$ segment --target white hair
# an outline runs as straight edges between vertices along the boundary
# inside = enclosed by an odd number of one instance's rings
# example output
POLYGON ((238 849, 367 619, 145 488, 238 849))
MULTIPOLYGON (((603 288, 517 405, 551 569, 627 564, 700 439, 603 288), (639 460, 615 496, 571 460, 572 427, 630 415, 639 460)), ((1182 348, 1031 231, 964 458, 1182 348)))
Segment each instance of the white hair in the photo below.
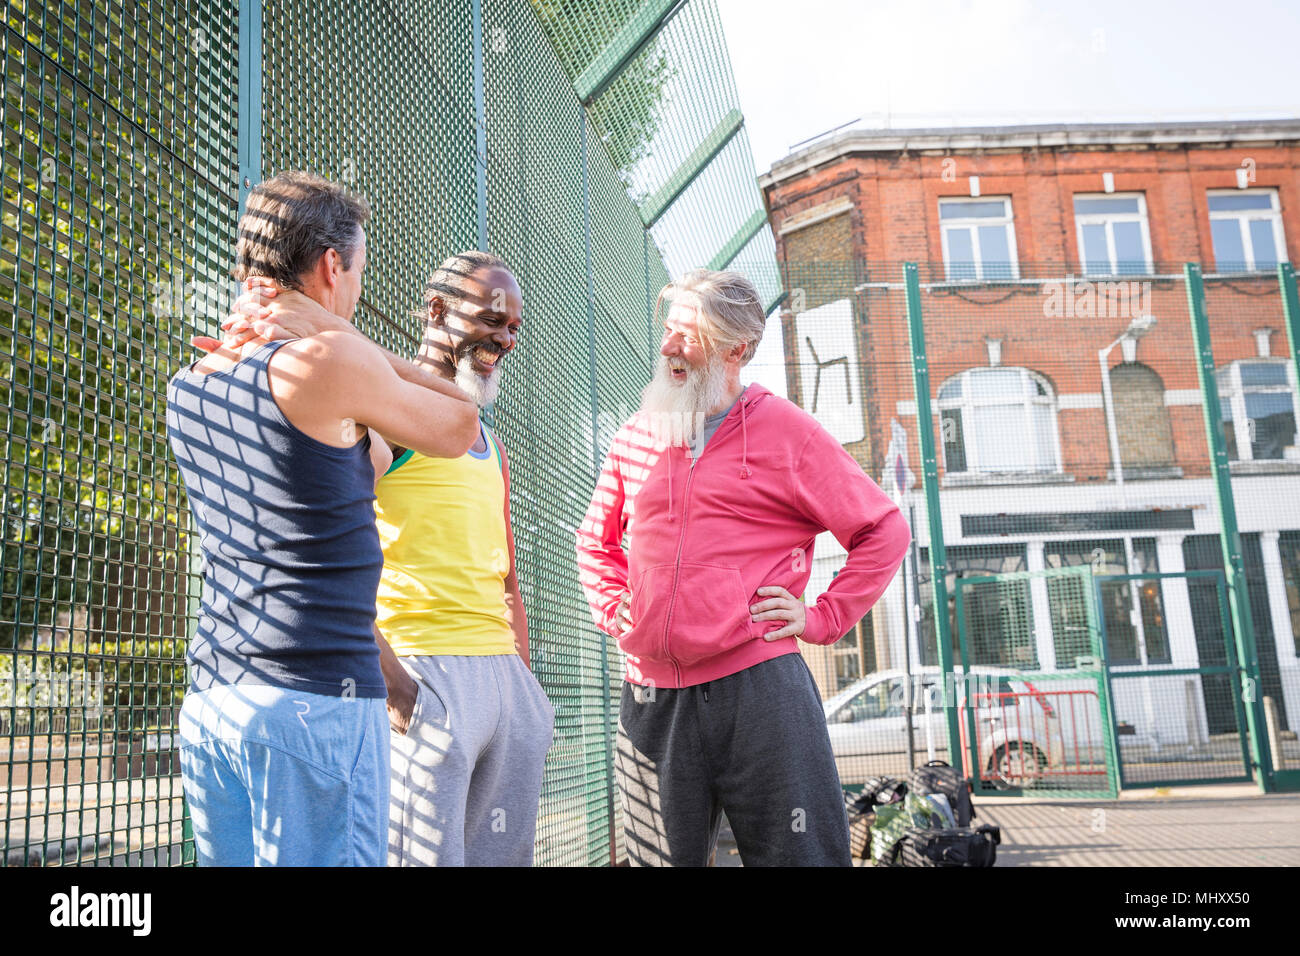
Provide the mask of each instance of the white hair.
POLYGON ((740 364, 746 364, 752 359, 766 327, 766 317, 757 291, 749 280, 737 272, 698 269, 688 272, 662 289, 656 303, 656 317, 660 316, 660 307, 666 302, 676 302, 694 306, 697 311, 697 328, 701 339, 710 350, 727 350, 741 343, 747 345, 740 364))

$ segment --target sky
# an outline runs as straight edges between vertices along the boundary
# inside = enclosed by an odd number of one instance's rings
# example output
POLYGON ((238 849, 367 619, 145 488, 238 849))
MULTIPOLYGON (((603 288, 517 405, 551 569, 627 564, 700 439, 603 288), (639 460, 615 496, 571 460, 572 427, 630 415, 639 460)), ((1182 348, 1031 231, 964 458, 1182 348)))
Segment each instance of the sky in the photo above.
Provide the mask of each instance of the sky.
POLYGON ((1203 0, 1100 0, 1071 3, 1022 0, 808 0, 774 3, 765 0, 717 0, 757 170, 764 173, 796 143, 863 116, 865 125, 903 127, 1082 121, 1300 116, 1300 3, 1260 0, 1236 4, 1203 0))
MULTIPOLYGON (((717 0, 757 172, 766 172, 798 143, 859 119, 862 126, 899 128, 1077 122, 1300 117, 1300 1, 1259 0, 1231 3, 1196 0, 1096 0, 1089 2, 1005 0, 717 0)), ((785 394, 778 320, 776 314, 744 378, 785 394)))

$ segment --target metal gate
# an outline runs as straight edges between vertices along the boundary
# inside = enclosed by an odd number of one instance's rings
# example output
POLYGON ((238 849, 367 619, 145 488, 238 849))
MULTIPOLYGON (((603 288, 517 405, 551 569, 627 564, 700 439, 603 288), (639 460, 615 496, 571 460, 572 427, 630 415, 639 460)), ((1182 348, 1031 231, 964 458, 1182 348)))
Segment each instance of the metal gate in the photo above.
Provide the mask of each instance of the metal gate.
POLYGON ((951 680, 965 773, 972 779, 975 794, 1032 795, 1046 792, 1055 797, 1117 797, 1119 776, 1109 684, 1106 678, 1102 622, 1090 567, 1069 567, 1042 571, 955 578, 954 594, 959 656, 951 680))
POLYGON ((1224 573, 1218 569, 1175 573, 1093 575, 1096 603, 1103 609, 1100 619, 1120 762, 1121 786, 1129 788, 1173 784, 1249 781, 1251 777, 1242 677, 1233 637, 1224 573), (1137 636, 1132 650, 1111 638, 1117 627, 1137 636))

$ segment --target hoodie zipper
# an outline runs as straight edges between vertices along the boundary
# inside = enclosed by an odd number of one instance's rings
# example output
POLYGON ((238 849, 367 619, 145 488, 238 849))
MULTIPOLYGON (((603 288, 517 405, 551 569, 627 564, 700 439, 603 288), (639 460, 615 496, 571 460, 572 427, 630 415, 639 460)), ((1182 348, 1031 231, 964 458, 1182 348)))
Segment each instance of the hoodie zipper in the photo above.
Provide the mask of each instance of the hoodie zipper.
MULTIPOLYGON (((698 456, 692 456, 683 498, 682 520, 676 557, 671 595, 663 635, 663 649, 665 657, 672 663, 677 685, 680 686, 682 678, 679 664, 672 656, 669 650, 669 636, 676 599, 681 570, 681 560, 685 536, 689 518, 689 495, 695 465, 706 449, 702 448, 698 456)), ((749 396, 742 395, 739 402, 744 403, 749 396)), ((672 466, 670 458, 670 470, 672 466)))
MULTIPOLYGON (((689 516, 688 510, 689 496, 695 464, 699 457, 692 457, 683 499, 682 521, 674 570, 674 575, 669 607, 666 617, 663 638, 663 647, 665 656, 673 665, 676 685, 680 686, 682 678, 679 664, 672 656, 669 650, 669 635, 681 570, 681 559, 689 516)), ((672 464, 670 459, 670 470, 672 464)))

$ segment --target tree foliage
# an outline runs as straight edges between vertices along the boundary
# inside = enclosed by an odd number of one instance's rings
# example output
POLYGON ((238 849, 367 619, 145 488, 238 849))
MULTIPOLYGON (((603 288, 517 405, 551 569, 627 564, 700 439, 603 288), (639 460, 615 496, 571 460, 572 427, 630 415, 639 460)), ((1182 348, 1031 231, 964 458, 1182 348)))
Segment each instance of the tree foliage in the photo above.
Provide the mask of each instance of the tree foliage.
MULTIPOLYGON (((652 41, 623 70, 588 110, 589 119, 607 148, 612 163, 625 186, 630 186, 635 168, 649 154, 660 125, 664 88, 674 71, 666 54, 652 41)), ((575 80, 608 45, 639 6, 638 0, 618 0, 597 5, 581 0, 531 0, 546 34, 571 80, 575 80)))

